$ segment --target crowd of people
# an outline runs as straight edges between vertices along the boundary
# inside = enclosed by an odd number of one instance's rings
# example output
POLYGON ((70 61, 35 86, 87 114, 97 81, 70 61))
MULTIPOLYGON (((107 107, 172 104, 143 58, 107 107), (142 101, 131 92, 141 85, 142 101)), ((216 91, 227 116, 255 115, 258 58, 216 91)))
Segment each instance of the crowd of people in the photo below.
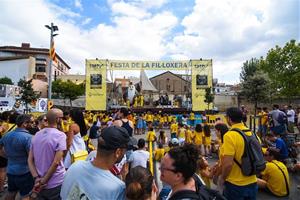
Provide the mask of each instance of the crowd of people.
POLYGON ((247 111, 245 107, 239 108, 233 107, 226 110, 226 121, 218 121, 213 125, 207 123, 205 115, 198 122, 194 113, 175 115, 149 112, 140 114, 131 113, 126 107, 115 111, 97 113, 87 112, 76 109, 64 112, 56 107, 37 117, 29 114, 19 114, 15 112, 5 112, 1 114, 0 138, 0 192, 4 193, 7 184, 6 199, 15 199, 18 192, 22 199, 129 199, 133 200, 154 199, 256 199, 258 188, 266 191, 275 196, 288 196, 290 188, 289 174, 288 170, 295 171, 300 169, 299 162, 290 167, 289 159, 300 142, 289 142, 288 135, 295 132, 295 125, 299 130, 300 124, 299 108, 296 114, 290 105, 280 110, 278 105, 274 105, 273 110, 269 112, 266 108, 258 108, 258 130, 257 134, 247 127, 247 111), (149 163, 152 156, 159 166, 160 179, 163 187, 159 189, 154 176, 150 171, 149 163), (217 163, 211 163, 214 152, 217 157, 217 163), (143 135, 137 142, 135 135, 143 135), (153 152, 148 152, 151 143, 153 152), (212 136, 216 132, 216 139, 212 136))

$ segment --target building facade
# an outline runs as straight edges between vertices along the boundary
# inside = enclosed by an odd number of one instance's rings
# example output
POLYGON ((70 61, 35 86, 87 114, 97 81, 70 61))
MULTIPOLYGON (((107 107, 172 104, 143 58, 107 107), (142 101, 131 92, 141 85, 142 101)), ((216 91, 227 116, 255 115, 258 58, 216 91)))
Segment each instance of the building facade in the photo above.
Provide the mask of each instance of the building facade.
MULTIPOLYGON (((47 91, 48 83, 50 58, 49 55, 49 49, 45 48, 32 48, 29 43, 22 43, 21 47, 13 46, 0 46, 0 77, 8 76, 14 83, 16 85, 20 79, 33 79, 33 87, 35 91, 39 91, 43 97, 47 97, 47 91)), ((56 53, 56 58, 57 62, 52 62, 52 80, 56 79, 57 76, 65 75, 69 75, 70 66, 56 53)))
POLYGON ((157 90, 161 93, 165 93, 173 95, 190 95, 191 93, 191 82, 184 78, 180 75, 175 74, 169 71, 168 71, 153 77, 151 78, 150 79, 150 80, 157 90))
MULTIPOLYGON (((29 69, 34 72, 31 77, 27 77, 30 78, 39 79, 47 82, 48 80, 49 68, 50 59, 49 54, 49 49, 45 48, 32 48, 29 43, 22 43, 21 47, 11 46, 1 46, 0 49, 0 58, 5 59, 10 59, 17 58, 21 56, 26 56, 31 57, 35 59, 35 62, 34 69, 29 69)), ((58 54, 56 54, 57 62, 52 62, 52 75, 53 79, 57 76, 62 75, 66 75, 69 73, 70 67, 58 54)))

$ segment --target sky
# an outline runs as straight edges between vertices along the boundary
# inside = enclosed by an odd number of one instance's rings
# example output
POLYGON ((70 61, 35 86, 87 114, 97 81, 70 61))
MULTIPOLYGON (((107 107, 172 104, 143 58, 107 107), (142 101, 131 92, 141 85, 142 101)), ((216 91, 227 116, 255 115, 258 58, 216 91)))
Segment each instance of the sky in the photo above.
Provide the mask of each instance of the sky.
MULTIPOLYGON (((244 62, 254 57, 259 58, 266 55, 269 50, 277 45, 282 46, 292 39, 300 40, 300 0, 295 0, 0 0, 0 46, 9 45, 20 46, 22 42, 28 42, 33 47, 49 48, 50 31, 44 26, 52 22, 59 27, 59 35, 55 37, 56 52, 70 65, 72 74, 85 74, 85 59, 96 59, 146 60, 165 61, 170 60, 213 59, 213 76, 220 82, 234 84, 239 82, 239 73, 244 62)), ((128 76, 137 74, 135 72, 129 72, 128 76)))

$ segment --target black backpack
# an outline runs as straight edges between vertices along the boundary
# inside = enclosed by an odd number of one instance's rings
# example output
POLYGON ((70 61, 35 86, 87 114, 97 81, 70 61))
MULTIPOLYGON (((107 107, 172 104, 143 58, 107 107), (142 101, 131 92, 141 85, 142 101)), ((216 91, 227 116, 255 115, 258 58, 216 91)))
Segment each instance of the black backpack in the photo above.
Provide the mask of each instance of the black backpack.
POLYGON ((182 190, 175 193, 168 199, 170 200, 213 200, 226 200, 226 198, 220 194, 217 190, 210 189, 205 186, 201 181, 198 175, 195 174, 193 177, 194 181, 195 179, 196 191, 188 190, 182 190))
POLYGON ((230 130, 233 131, 237 132, 243 137, 245 145, 244 148, 244 152, 241 159, 242 163, 239 163, 234 157, 234 162, 240 167, 243 174, 243 175, 248 176, 260 174, 266 167, 266 162, 264 158, 260 143, 256 135, 257 134, 252 133, 250 137, 243 132, 247 132, 251 130, 242 130, 235 128, 234 128, 230 130))

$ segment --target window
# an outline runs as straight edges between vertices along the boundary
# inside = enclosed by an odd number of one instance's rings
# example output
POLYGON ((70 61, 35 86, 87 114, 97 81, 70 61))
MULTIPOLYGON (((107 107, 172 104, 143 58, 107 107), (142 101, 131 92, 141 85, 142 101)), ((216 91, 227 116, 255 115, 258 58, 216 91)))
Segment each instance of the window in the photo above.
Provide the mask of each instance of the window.
POLYGON ((46 67, 43 65, 36 65, 36 72, 46 72, 46 67))

